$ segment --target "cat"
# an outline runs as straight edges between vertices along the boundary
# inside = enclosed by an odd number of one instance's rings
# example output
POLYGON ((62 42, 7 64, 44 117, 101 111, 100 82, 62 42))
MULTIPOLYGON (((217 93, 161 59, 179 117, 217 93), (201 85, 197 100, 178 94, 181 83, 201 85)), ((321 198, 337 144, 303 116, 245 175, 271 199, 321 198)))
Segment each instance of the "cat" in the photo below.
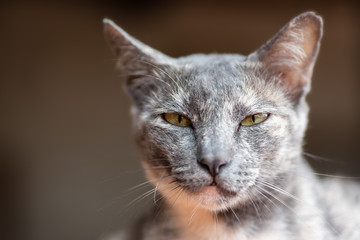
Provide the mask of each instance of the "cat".
POLYGON ((320 179, 313 174, 302 154, 303 139, 308 120, 308 108, 306 96, 310 90, 310 83, 322 36, 322 18, 313 12, 306 12, 291 20, 272 38, 249 56, 234 54, 196 54, 175 59, 149 47, 129 35, 109 19, 104 19, 104 35, 117 58, 116 67, 123 74, 127 90, 133 102, 132 111, 136 141, 141 153, 145 174, 154 187, 154 194, 159 194, 151 212, 140 220, 129 230, 122 235, 110 239, 183 240, 206 240, 210 239, 243 240, 327 240, 336 239, 349 240, 360 239, 360 189, 357 184, 337 179, 320 179))

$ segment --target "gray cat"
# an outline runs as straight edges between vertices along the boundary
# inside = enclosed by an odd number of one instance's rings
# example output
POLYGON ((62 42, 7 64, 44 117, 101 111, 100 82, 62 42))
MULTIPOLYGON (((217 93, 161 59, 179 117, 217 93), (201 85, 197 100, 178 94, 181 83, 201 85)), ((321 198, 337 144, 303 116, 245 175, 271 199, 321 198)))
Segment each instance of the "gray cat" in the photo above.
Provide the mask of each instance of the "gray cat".
POLYGON ((127 233, 113 239, 156 240, 180 239, 277 240, 360 239, 360 188, 355 184, 338 180, 317 179, 311 171, 302 154, 303 137, 307 125, 308 107, 305 98, 310 89, 310 82, 322 35, 322 19, 314 13, 306 12, 293 19, 262 47, 248 56, 233 54, 197 54, 175 59, 167 56, 147 46, 130 36, 110 20, 104 19, 105 36, 117 58, 117 67, 125 77, 127 90, 133 101, 132 109, 136 139, 142 155, 142 162, 147 177, 155 187, 155 192, 160 194, 150 214, 144 217, 127 233))

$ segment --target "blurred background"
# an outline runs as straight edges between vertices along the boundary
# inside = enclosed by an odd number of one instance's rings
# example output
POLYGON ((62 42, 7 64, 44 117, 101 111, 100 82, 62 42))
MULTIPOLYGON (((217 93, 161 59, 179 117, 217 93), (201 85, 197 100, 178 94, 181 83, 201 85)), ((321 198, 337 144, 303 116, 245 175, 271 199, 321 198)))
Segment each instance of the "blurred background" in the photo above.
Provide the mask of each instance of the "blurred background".
POLYGON ((303 1, 299 2, 279 1, 177 1, 173 0, 83 1, 27 1, 14 0, 0 2, 0 240, 96 240, 127 224, 152 203, 151 198, 141 201, 130 208, 126 205, 147 189, 142 189, 125 194, 125 190, 144 181, 139 163, 139 157, 132 137, 129 110, 130 102, 122 88, 122 83, 114 69, 114 59, 103 38, 102 29, 102 17, 109 17, 131 34, 145 43, 173 57, 200 52, 210 53, 217 52, 249 54, 268 39, 293 17, 304 11, 313 10, 323 16, 325 24, 324 36, 320 53, 313 78, 312 91, 308 99, 311 106, 310 122, 305 145, 306 152, 325 158, 309 159, 316 172, 360 177, 360 146, 359 142, 360 124, 360 68, 359 63, 360 43, 360 7, 353 1, 303 1))

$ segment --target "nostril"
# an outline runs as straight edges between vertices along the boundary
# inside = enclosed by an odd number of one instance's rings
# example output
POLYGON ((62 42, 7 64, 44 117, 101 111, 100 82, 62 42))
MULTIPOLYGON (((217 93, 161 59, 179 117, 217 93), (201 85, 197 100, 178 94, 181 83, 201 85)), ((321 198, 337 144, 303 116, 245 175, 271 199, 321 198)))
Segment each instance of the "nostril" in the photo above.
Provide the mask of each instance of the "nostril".
POLYGON ((221 167, 225 166, 227 163, 227 162, 221 159, 216 159, 204 158, 199 161, 199 162, 211 175, 212 176, 214 177, 218 175, 220 171, 221 167))

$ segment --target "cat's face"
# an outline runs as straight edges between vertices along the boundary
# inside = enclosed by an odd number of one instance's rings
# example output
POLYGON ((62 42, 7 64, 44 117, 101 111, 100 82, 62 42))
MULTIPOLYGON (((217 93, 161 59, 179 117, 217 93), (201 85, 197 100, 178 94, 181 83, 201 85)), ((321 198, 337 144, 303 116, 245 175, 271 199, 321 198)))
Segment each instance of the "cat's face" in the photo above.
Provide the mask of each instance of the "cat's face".
POLYGON ((262 199, 264 194, 261 187, 265 183, 276 184, 292 173, 294 164, 298 160, 301 153, 302 140, 307 121, 307 108, 304 97, 308 91, 313 64, 316 57, 321 36, 321 19, 312 13, 307 13, 295 18, 261 49, 247 57, 239 55, 193 55, 177 59, 169 58, 133 39, 110 22, 106 20, 105 29, 110 43, 119 57, 118 66, 128 75, 127 82, 128 90, 134 101, 134 117, 137 141, 143 156, 143 162, 147 176, 166 198, 170 198, 172 190, 184 195, 194 204, 210 210, 220 210, 247 203, 256 197, 262 199))
POLYGON ((247 62, 242 56, 226 56, 222 55, 202 56, 195 55, 176 61, 173 65, 153 73, 155 77, 161 79, 168 84, 152 79, 147 79, 159 87, 153 87, 153 92, 142 104, 141 109, 135 114, 137 130, 137 139, 146 163, 147 172, 159 187, 161 192, 163 178, 169 181, 175 180, 174 186, 180 186, 189 194, 204 202, 204 207, 213 209, 224 208, 228 205, 250 200, 249 196, 257 193, 254 187, 257 181, 272 182, 288 171, 293 161, 299 154, 303 130, 306 123, 306 112, 299 114, 286 96, 283 88, 260 66, 247 62), (191 124, 187 126, 178 126, 166 120, 164 113, 175 113, 190 120, 191 124), (246 118, 260 113, 267 114, 267 118, 260 123, 248 126, 240 122, 246 118), (217 174, 210 172, 208 165, 201 163, 205 160, 212 161, 222 161, 217 174), (207 194, 198 194, 207 186, 207 194))

